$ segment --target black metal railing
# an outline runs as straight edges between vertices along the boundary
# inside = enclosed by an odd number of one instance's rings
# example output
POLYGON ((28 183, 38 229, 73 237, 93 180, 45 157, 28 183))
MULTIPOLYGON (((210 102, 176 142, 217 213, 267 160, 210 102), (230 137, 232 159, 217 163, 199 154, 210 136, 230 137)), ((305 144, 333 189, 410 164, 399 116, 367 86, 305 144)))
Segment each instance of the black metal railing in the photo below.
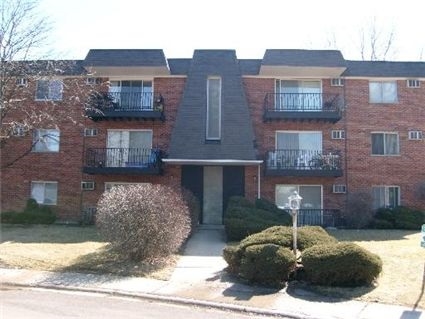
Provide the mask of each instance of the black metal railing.
POLYGON ((340 152, 335 150, 329 151, 297 149, 296 149, 294 150, 274 150, 266 152, 266 160, 265 160, 267 169, 312 170, 340 170, 342 166, 342 162, 340 152))
POLYGON ((314 225, 326 227, 338 227, 342 225, 342 220, 340 215, 340 211, 336 209, 300 209, 298 212, 297 221, 297 225, 300 226, 314 225))
POLYGON ((161 155, 161 151, 158 149, 136 148, 91 148, 86 150, 85 167, 106 168, 131 167, 146 168, 157 167, 160 165, 161 155))
POLYGON ((103 112, 116 111, 127 111, 131 112, 140 111, 155 111, 164 112, 164 106, 162 94, 155 94, 151 92, 94 92, 89 97, 87 104, 87 108, 90 110, 98 110, 103 112))
POLYGON ((338 94, 312 93, 267 93, 265 97, 265 111, 292 112, 335 112, 339 113, 342 109, 343 103, 342 97, 338 94))

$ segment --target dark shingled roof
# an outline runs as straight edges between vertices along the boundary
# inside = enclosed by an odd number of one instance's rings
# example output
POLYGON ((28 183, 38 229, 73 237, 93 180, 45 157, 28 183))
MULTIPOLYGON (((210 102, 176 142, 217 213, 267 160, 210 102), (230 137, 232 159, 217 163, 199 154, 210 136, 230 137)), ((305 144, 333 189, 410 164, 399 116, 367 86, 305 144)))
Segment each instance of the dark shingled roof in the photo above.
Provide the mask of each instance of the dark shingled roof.
POLYGON ((168 63, 170 70, 171 75, 186 75, 188 74, 191 62, 191 59, 168 59, 168 63))
POLYGON ((346 76, 354 76, 377 77, 425 77, 425 62, 401 62, 379 61, 347 61, 347 70, 341 75, 346 76))
POLYGON ((346 65, 345 61, 340 51, 336 50, 312 50, 290 49, 267 49, 263 58, 262 65, 279 66, 295 66, 328 67, 345 67, 346 65))
POLYGON ((134 66, 132 67, 143 66, 149 67, 162 66, 167 66, 167 64, 164 53, 162 49, 91 49, 88 53, 84 61, 84 66, 99 66, 122 67, 127 67, 134 66))
POLYGON ((227 159, 234 160, 256 160, 254 145, 254 135, 248 107, 243 87, 241 74, 235 50, 195 50, 193 58, 191 62, 183 96, 179 106, 174 129, 171 138, 169 153, 169 159, 188 159, 211 160, 227 159), (206 139, 207 81, 209 76, 219 76, 222 80, 221 103, 221 140, 217 143, 213 142, 208 143, 206 139))
POLYGON ((241 71, 242 75, 258 75, 259 73, 260 68, 262 59, 241 59, 239 60, 239 64, 241 71))
POLYGON ((6 67, 6 71, 12 75, 23 76, 75 76, 88 74, 84 68, 82 60, 37 60, 35 61, 14 61, 9 63, 6 67))

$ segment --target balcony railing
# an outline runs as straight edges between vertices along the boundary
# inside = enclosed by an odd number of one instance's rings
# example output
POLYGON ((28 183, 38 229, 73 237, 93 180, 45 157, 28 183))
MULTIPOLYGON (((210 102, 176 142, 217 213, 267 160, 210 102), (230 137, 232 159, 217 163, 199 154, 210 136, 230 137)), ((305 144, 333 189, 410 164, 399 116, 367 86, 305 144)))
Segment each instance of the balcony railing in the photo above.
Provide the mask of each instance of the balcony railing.
POLYGON ((342 176, 342 163, 340 151, 328 151, 314 150, 297 149, 293 150, 276 150, 268 151, 265 158, 266 168, 266 175, 289 176, 342 176))
POLYGON ((94 120, 97 120, 109 118, 142 118, 159 119, 164 120, 164 100, 162 95, 149 92, 95 92, 90 95, 86 105, 86 112, 89 117, 94 120))
POLYGON ((332 227, 336 227, 343 226, 343 220, 341 217, 340 211, 336 209, 299 209, 297 217, 297 226, 305 226, 309 225, 313 226, 332 227))
POLYGON ((343 105, 342 97, 338 94, 310 93, 267 93, 265 97, 264 108, 265 106, 264 118, 265 120, 278 119, 294 119, 301 120, 305 119, 316 120, 322 120, 335 122, 341 119, 341 113, 343 105))
POLYGON ((161 174, 162 152, 157 149, 135 148, 91 148, 86 151, 83 172, 90 174, 161 174))

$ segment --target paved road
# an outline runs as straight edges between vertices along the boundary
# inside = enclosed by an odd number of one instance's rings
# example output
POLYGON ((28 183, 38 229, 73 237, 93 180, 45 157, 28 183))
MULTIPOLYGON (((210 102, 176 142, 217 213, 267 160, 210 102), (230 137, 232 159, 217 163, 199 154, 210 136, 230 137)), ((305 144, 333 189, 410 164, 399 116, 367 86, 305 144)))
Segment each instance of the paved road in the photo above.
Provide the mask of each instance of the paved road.
POLYGON ((30 318, 57 319, 75 318, 94 319, 123 318, 130 319, 137 318, 168 319, 166 318, 179 319, 193 319, 197 318, 220 319, 244 319, 267 318, 261 316, 228 312, 214 309, 184 306, 144 300, 133 298, 116 297, 105 294, 62 291, 42 289, 11 289, 1 289, 0 308, 0 318, 5 319, 26 319, 30 318))

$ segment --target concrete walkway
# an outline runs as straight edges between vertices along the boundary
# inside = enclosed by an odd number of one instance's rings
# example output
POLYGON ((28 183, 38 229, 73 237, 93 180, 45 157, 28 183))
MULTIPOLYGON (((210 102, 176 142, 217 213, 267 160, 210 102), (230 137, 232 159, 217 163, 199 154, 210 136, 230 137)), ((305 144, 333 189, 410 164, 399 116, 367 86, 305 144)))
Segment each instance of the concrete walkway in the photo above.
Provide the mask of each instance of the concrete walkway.
POLYGON ((279 291, 240 284, 228 275, 223 269, 227 266, 221 256, 224 245, 225 247, 223 230, 219 228, 201 228, 187 243, 183 255, 178 262, 174 273, 169 281, 162 281, 144 278, 72 273, 62 273, 16 269, 0 269, 0 277, 3 285, 10 285, 64 289, 109 293, 202 306, 214 307, 242 311, 247 311, 267 315, 279 315, 292 318, 339 319, 425 319, 425 310, 389 305, 356 301, 341 301, 322 298, 301 289, 290 288, 279 291))

